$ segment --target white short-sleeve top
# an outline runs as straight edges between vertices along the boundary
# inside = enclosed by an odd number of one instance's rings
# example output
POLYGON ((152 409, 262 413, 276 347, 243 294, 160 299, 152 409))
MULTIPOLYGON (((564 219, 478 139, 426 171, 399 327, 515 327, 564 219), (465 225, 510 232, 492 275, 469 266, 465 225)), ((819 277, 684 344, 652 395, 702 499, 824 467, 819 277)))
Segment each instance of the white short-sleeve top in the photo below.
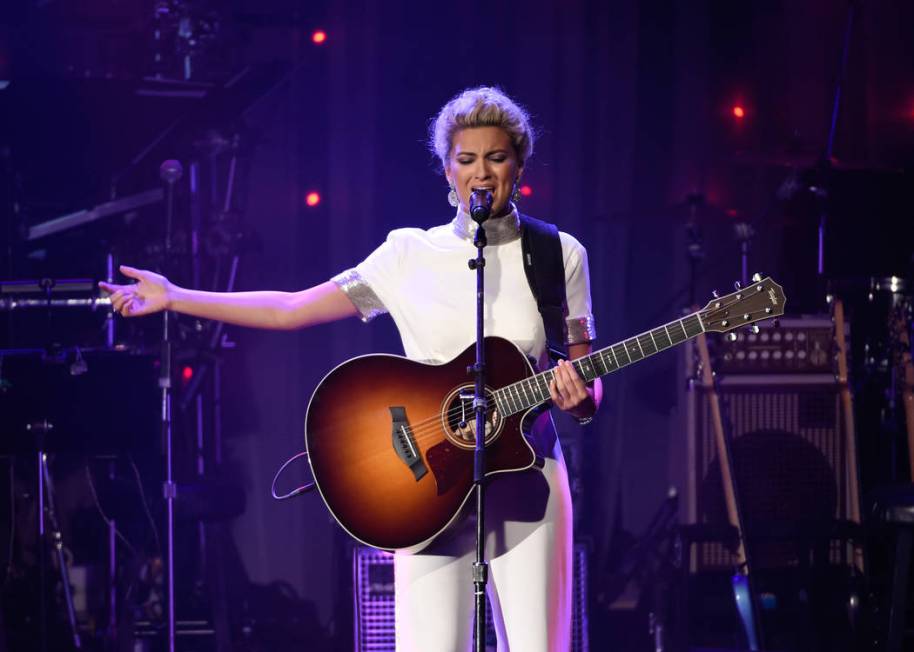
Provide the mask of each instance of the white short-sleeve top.
MULTIPOLYGON (((365 322, 384 312, 389 312, 399 331, 406 357, 414 360, 443 363, 452 359, 475 341, 476 279, 467 262, 476 255, 473 240, 477 226, 465 212, 460 210, 450 223, 428 229, 404 228, 391 231, 385 242, 354 268, 337 275, 333 280, 349 296, 365 322)), ((495 335, 510 340, 544 369, 548 366, 544 326, 523 267, 519 219, 516 208, 510 214, 485 223, 488 245, 485 249, 485 336, 495 335)), ((564 264, 567 306, 567 344, 591 341, 595 338, 586 250, 573 236, 559 232, 564 264)))

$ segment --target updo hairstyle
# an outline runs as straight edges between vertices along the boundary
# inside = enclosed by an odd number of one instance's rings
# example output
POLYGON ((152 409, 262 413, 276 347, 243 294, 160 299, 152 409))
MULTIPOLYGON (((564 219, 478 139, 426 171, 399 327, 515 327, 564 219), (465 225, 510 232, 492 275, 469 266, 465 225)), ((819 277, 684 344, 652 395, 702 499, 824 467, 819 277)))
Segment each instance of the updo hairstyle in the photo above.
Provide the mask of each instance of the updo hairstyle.
POLYGON ((429 127, 429 147, 446 168, 454 134, 462 129, 493 126, 502 128, 510 137, 521 167, 533 153, 534 134, 531 127, 528 113, 499 89, 494 87, 481 86, 464 90, 449 101, 441 110, 429 127))

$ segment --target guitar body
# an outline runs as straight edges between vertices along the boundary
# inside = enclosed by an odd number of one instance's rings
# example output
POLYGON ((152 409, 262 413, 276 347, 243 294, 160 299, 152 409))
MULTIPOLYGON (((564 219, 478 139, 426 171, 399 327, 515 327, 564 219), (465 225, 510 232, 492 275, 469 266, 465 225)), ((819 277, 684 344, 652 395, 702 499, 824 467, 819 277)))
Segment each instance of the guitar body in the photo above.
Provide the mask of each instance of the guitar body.
MULTIPOLYGON (((450 362, 442 365, 421 364, 399 356, 383 354, 361 356, 342 363, 323 378, 312 397, 306 416, 305 439, 315 483, 331 514, 350 535, 365 544, 382 549, 421 548, 442 531, 456 518, 471 492, 473 479, 473 438, 459 437, 461 416, 468 423, 473 422, 472 399, 459 398, 459 390, 473 394, 473 376, 466 370, 476 362, 474 345, 450 362)), ((492 431, 486 433, 486 475, 527 469, 535 464, 535 453, 523 434, 534 409, 494 420, 492 431)), ((500 388, 535 374, 525 355, 511 342, 490 336, 485 340, 488 388, 500 388)))

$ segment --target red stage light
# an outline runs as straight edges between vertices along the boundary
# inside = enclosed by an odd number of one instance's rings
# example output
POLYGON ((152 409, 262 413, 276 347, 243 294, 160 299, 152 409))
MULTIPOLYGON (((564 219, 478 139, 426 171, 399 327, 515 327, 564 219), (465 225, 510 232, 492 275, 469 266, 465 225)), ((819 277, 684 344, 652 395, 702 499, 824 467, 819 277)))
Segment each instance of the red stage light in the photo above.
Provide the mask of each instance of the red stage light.
POLYGON ((732 109, 732 115, 738 119, 744 118, 746 114, 745 110, 742 106, 738 105, 734 105, 732 109))
POLYGON ((321 197, 319 193, 315 191, 307 193, 305 199, 306 205, 310 207, 314 207, 318 205, 321 201, 321 197))
POLYGON ((327 39, 327 34, 322 30, 318 30, 312 33, 311 39, 314 44, 319 45, 324 43, 327 39))
POLYGON ((524 184, 519 189, 520 194, 524 197, 530 197, 533 192, 531 186, 524 184))
POLYGON ((189 366, 184 366, 182 370, 182 377, 185 382, 189 381, 193 378, 194 372, 193 368, 189 366))

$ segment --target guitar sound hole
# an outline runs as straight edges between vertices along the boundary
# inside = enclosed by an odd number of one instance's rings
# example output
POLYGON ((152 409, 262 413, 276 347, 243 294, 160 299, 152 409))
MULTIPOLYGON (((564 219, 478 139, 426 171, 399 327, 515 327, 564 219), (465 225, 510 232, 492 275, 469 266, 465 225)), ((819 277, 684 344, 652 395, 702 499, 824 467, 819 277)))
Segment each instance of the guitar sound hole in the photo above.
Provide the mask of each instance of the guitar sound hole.
MULTIPOLYGON (((449 440, 459 447, 467 449, 475 448, 476 434, 475 412, 473 407, 474 385, 463 385, 450 392, 442 405, 442 425, 449 440)), ((486 445, 491 444, 500 434, 503 424, 503 419, 495 406, 495 400, 490 389, 486 387, 486 394, 488 403, 486 415, 485 430, 485 439, 486 445)))

